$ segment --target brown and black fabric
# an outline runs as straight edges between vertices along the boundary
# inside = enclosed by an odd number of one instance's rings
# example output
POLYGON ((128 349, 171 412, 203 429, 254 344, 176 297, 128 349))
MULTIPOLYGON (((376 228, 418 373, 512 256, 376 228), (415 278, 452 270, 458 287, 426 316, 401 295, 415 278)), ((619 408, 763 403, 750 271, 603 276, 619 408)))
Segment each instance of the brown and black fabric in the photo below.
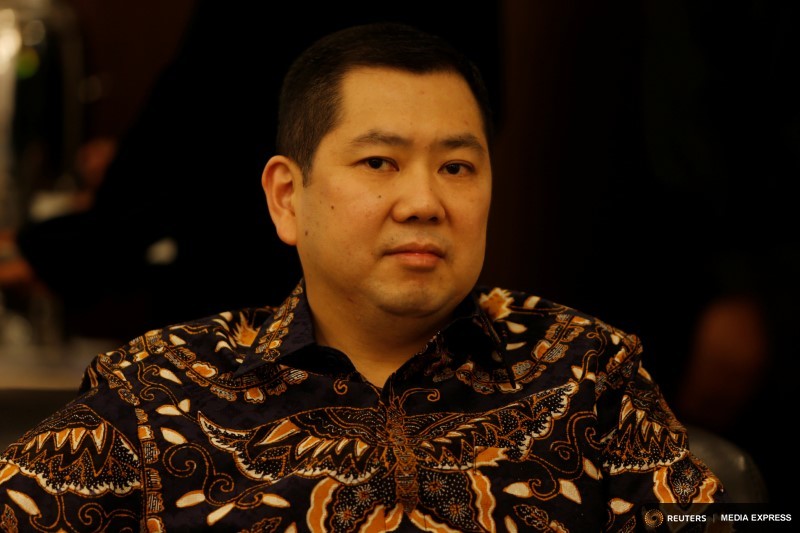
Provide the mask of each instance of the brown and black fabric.
POLYGON ((20 437, 0 459, 0 530, 95 531, 106 530, 187 531, 210 528, 228 531, 491 531, 503 530, 630 531, 643 527, 645 505, 671 501, 687 507, 726 498, 718 478, 689 451, 686 430, 676 420, 640 361, 642 350, 639 339, 578 311, 526 294, 499 289, 477 289, 458 309, 454 319, 379 388, 365 381, 342 352, 316 344, 302 281, 280 307, 241 310, 148 332, 119 349, 99 356, 86 371, 81 396, 20 437))

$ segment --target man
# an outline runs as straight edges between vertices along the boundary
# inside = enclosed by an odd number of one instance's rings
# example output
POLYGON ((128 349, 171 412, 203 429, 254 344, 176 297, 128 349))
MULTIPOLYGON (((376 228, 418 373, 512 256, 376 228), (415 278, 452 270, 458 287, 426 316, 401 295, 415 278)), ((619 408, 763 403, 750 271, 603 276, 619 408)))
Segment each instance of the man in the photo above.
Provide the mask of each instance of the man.
POLYGON ((672 415, 640 361, 639 340, 577 311, 523 293, 474 289, 482 266, 491 192, 490 115, 480 75, 457 52, 436 38, 401 25, 366 25, 340 31, 316 43, 295 62, 284 81, 279 114, 278 155, 270 159, 261 178, 279 238, 297 247, 304 278, 280 307, 233 311, 147 333, 121 348, 98 357, 86 373, 82 396, 12 444, 0 465, 0 496, 4 529, 122 530, 179 531, 212 527, 234 531, 480 531, 542 529, 565 531, 630 530, 655 523, 649 509, 661 502, 708 503, 722 495, 719 480, 688 451, 685 431, 672 415))

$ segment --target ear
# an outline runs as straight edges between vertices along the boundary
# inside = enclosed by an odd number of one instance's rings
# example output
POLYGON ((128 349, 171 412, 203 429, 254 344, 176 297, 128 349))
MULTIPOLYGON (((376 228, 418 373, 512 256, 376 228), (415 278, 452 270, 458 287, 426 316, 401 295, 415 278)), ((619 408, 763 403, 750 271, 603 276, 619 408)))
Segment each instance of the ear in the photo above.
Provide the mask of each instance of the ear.
POLYGON ((280 155, 275 155, 268 161, 262 174, 262 185, 267 201, 269 211, 279 237, 284 243, 294 246, 297 242, 297 218, 295 210, 295 194, 302 186, 302 171, 294 161, 287 157, 280 155))

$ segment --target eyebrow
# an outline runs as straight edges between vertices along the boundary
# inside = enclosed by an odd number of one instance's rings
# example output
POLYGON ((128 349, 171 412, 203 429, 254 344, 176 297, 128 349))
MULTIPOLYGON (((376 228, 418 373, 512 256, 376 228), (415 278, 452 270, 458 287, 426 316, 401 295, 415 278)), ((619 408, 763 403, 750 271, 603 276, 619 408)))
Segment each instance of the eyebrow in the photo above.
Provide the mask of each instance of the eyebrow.
MULTIPOLYGON (((354 138, 349 144, 356 146, 365 145, 411 146, 412 141, 405 137, 395 134, 379 130, 371 130, 354 138)), ((465 133, 452 136, 439 140, 437 144, 445 148, 452 149, 466 148, 483 153, 487 151, 478 138, 474 135, 470 133, 465 133)))

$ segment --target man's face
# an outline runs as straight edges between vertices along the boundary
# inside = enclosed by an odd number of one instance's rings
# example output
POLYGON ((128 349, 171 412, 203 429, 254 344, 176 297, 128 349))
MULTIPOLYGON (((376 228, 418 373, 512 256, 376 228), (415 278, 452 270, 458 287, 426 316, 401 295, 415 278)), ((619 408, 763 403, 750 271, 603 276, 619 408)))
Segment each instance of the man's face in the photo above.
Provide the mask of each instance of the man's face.
POLYGON ((466 82, 454 73, 415 74, 387 68, 357 68, 342 79, 340 113, 336 126, 322 138, 314 157, 307 187, 295 188, 297 246, 310 299, 355 304, 366 312, 377 310, 395 316, 444 318, 469 292, 477 280, 483 264, 491 190, 490 159, 480 110, 466 82))

